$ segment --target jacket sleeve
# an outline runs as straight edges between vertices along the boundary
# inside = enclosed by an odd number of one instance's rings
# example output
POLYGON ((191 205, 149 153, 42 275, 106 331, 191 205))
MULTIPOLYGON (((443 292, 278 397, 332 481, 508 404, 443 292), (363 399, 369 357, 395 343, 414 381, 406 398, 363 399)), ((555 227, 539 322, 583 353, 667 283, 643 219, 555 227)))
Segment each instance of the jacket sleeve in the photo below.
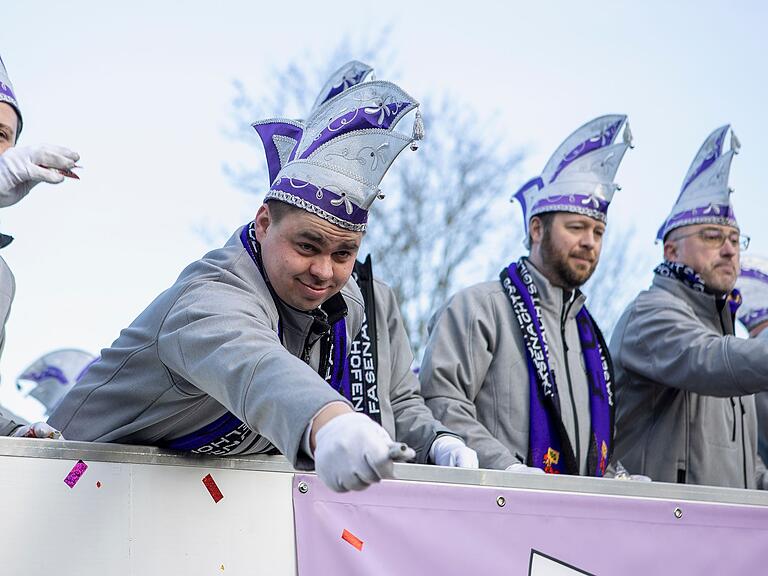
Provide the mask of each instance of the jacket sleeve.
POLYGON ((416 451, 418 463, 427 463, 431 446, 439 434, 450 433, 433 415, 421 396, 419 382, 412 369, 413 357, 409 341, 394 293, 385 284, 377 283, 375 288, 378 292, 376 297, 377 313, 377 322, 386 322, 385 326, 377 327, 377 331, 381 333, 385 328, 390 347, 389 361, 391 378, 389 394, 395 422, 396 440, 406 443, 416 451))
POLYGON ((704 395, 724 397, 746 395, 768 389, 768 342, 752 339, 748 340, 729 335, 724 336, 704 326, 691 309, 682 300, 668 301, 650 293, 644 293, 635 302, 618 347, 619 361, 623 367, 652 381, 704 395))
POLYGON ((477 418, 475 399, 483 386, 492 360, 496 337, 495 314, 492 300, 488 298, 477 301, 469 290, 458 293, 436 316, 430 332, 420 373, 422 393, 430 409, 443 424, 460 435, 471 449, 477 451, 481 468, 503 469, 519 461, 477 418))
POLYGON ((246 291, 226 284, 209 282, 190 285, 173 306, 163 324, 158 341, 160 360, 171 370, 215 399, 255 431, 266 437, 299 469, 310 469, 313 465, 311 458, 301 449, 302 437, 315 414, 326 404, 344 400, 312 368, 284 348, 271 325, 265 304, 246 291))

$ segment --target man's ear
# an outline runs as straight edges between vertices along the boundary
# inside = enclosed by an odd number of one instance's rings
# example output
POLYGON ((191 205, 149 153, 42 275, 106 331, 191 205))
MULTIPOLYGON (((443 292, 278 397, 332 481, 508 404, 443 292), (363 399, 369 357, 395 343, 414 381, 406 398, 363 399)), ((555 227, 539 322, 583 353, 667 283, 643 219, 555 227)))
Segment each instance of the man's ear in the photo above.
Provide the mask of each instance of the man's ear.
POLYGON ((259 242, 262 242, 267 233, 268 228, 272 225, 272 217, 270 213, 268 203, 264 203, 259 209, 254 220, 255 222, 255 231, 256 237, 259 242))
POLYGON ((668 261, 676 261, 678 254, 677 242, 668 239, 664 241, 664 259, 668 261))
POLYGON ((543 235, 543 223, 541 219, 537 216, 533 216, 529 222, 529 234, 531 246, 533 244, 540 243, 543 235))

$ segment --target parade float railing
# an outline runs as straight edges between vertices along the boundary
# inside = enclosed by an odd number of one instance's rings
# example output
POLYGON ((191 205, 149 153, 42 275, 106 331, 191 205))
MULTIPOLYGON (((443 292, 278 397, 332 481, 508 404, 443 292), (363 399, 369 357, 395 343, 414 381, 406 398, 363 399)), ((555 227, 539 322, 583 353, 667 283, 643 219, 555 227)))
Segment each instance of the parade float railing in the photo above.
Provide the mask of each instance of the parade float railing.
POLYGON ((315 475, 295 472, 283 457, 216 458, 194 457, 147 447, 56 441, 0 438, 0 517, 4 522, 0 574, 73 576, 194 575, 233 574, 289 576, 367 574, 418 575, 526 575, 765 574, 763 557, 768 543, 768 494, 756 491, 590 478, 517 475, 500 471, 451 469, 407 464, 394 465, 397 480, 387 481, 361 492, 338 494, 328 491, 315 475))

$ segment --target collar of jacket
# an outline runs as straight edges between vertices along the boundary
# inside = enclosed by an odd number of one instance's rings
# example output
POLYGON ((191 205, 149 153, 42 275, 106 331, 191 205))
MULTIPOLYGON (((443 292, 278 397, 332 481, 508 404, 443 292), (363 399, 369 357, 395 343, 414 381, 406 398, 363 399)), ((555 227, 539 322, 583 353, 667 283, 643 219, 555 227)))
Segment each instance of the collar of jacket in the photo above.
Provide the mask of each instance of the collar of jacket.
POLYGON ((722 299, 710 293, 696 291, 677 279, 665 277, 656 274, 653 279, 652 286, 667 292, 685 302, 690 306, 697 318, 724 335, 731 335, 735 334, 733 319, 728 307, 722 299))
POLYGON ((561 316, 564 304, 573 298, 573 303, 569 309, 567 319, 574 319, 584 305, 586 298, 580 290, 576 288, 575 293, 553 285, 549 281, 530 260, 526 258, 526 262, 540 296, 540 305, 543 310, 559 318, 561 316))

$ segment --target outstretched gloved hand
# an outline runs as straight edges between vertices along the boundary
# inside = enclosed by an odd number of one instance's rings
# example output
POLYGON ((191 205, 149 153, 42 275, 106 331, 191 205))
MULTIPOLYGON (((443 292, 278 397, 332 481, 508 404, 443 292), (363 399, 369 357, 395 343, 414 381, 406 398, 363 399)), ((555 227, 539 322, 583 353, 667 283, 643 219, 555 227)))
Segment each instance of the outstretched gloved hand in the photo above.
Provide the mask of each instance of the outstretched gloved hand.
POLYGON ((431 461, 437 465, 444 466, 467 468, 471 468, 475 469, 479 467, 478 457, 476 452, 470 448, 460 439, 454 436, 448 435, 441 435, 435 440, 430 448, 429 455, 431 461))
POLYGON ((36 423, 22 426, 18 428, 11 433, 11 437, 22 437, 46 439, 63 439, 61 433, 57 430, 44 422, 38 422, 36 423))
POLYGON ((6 207, 14 204, 26 196, 33 187, 40 182, 46 182, 56 184, 64 181, 64 176, 57 170, 71 170, 80 157, 77 153, 63 147, 51 145, 42 145, 30 147, 13 147, 0 154, 0 207, 6 207))
POLYGON ((362 413, 348 412, 331 419, 318 430, 316 436, 316 446, 314 454, 316 472, 323 482, 334 491, 362 490, 372 484, 393 476, 393 458, 390 454, 390 448, 394 446, 399 450, 400 445, 392 440, 386 430, 362 413))
POLYGON ((506 468, 506 470, 514 473, 525 474, 530 474, 534 475, 539 474, 545 474, 544 470, 536 467, 530 467, 520 462, 516 462, 506 468))

